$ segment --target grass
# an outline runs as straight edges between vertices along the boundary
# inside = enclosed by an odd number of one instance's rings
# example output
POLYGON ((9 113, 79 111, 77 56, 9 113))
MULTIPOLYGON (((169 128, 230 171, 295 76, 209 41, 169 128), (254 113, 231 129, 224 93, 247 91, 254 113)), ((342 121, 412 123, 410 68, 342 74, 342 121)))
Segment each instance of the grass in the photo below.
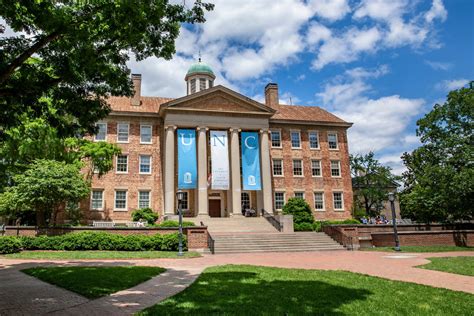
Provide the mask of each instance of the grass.
POLYGON ((434 270, 452 273, 470 276, 474 276, 474 257, 464 257, 446 257, 426 258, 432 262, 418 267, 419 268, 434 270))
POLYGON ((458 292, 411 283, 390 280, 343 271, 332 271, 289 269, 249 266, 228 265, 206 269, 193 284, 182 292, 156 305, 142 311, 139 315, 207 315, 211 314, 228 315, 414 315, 471 315, 474 308, 474 295, 462 292, 458 292))
POLYGON ((41 267, 22 270, 25 273, 48 283, 50 283, 79 294, 87 298, 93 299, 123 290, 144 282, 166 270, 160 267, 122 266, 117 267, 47 267, 43 268, 41 267))
MULTIPOLYGON (((451 246, 401 246, 401 252, 412 252, 416 253, 431 252, 441 252, 462 251, 474 251, 474 247, 451 246)), ((395 251, 393 247, 376 247, 374 248, 362 248, 361 251, 376 251, 393 252, 395 251)))
POLYGON ((193 258, 202 256, 196 252, 184 252, 184 256, 178 257, 177 252, 165 251, 22 251, 22 252, 0 256, 0 258, 17 259, 35 259, 58 260, 94 259, 145 259, 168 258, 193 258))

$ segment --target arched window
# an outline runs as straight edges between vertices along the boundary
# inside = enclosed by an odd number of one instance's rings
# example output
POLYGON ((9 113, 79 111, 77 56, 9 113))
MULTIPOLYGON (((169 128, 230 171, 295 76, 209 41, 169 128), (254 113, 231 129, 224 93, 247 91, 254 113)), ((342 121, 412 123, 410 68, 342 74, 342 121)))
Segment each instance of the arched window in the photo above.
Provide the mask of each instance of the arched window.
POLYGON ((249 194, 250 193, 244 192, 242 193, 241 194, 241 201, 242 209, 245 210, 250 208, 250 199, 249 194))

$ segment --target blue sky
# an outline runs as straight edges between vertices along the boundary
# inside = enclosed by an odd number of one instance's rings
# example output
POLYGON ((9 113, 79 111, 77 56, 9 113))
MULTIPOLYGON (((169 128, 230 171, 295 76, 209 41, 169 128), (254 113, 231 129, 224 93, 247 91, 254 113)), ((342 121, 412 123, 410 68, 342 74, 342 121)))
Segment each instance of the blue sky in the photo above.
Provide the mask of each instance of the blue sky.
POLYGON ((431 109, 434 103, 443 101, 448 91, 462 86, 474 78, 474 1, 470 0, 300 0, 263 0, 255 1, 233 0, 213 0, 216 9, 207 15, 207 22, 202 25, 184 27, 177 42, 177 53, 171 61, 165 61, 152 58, 139 62, 130 61, 132 72, 143 73, 143 92, 148 95, 179 97, 185 93, 184 75, 190 64, 196 60, 200 51, 205 62, 211 65, 217 76, 217 83, 225 85, 259 101, 263 100, 264 87, 269 81, 278 83, 282 103, 302 104, 320 106, 355 124, 349 131, 350 152, 357 153, 375 151, 380 161, 392 167, 397 174, 404 170, 399 155, 420 145, 415 133, 415 121, 431 109))

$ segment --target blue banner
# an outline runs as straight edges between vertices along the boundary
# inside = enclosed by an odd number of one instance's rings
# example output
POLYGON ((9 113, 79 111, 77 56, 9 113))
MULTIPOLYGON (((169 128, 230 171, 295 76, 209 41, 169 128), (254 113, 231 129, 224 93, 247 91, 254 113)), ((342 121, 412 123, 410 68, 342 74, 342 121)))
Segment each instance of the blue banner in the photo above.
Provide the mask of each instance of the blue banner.
POLYGON ((261 190, 260 162, 259 140, 259 136, 257 132, 241 132, 242 170, 243 190, 261 190))
POLYGON ((191 129, 177 129, 178 139, 178 189, 192 189, 197 188, 197 168, 196 145, 196 135, 195 130, 191 129))

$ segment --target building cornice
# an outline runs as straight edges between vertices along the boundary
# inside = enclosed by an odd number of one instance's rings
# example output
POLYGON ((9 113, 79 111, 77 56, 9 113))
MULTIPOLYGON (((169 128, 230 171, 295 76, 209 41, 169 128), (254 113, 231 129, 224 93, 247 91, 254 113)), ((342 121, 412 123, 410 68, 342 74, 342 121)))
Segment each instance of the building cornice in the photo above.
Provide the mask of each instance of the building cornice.
POLYGON ((276 124, 295 125, 299 125, 320 126, 324 126, 339 127, 350 128, 353 124, 354 123, 346 122, 333 122, 319 121, 287 120, 274 119, 270 119, 269 123, 272 124, 276 124))

